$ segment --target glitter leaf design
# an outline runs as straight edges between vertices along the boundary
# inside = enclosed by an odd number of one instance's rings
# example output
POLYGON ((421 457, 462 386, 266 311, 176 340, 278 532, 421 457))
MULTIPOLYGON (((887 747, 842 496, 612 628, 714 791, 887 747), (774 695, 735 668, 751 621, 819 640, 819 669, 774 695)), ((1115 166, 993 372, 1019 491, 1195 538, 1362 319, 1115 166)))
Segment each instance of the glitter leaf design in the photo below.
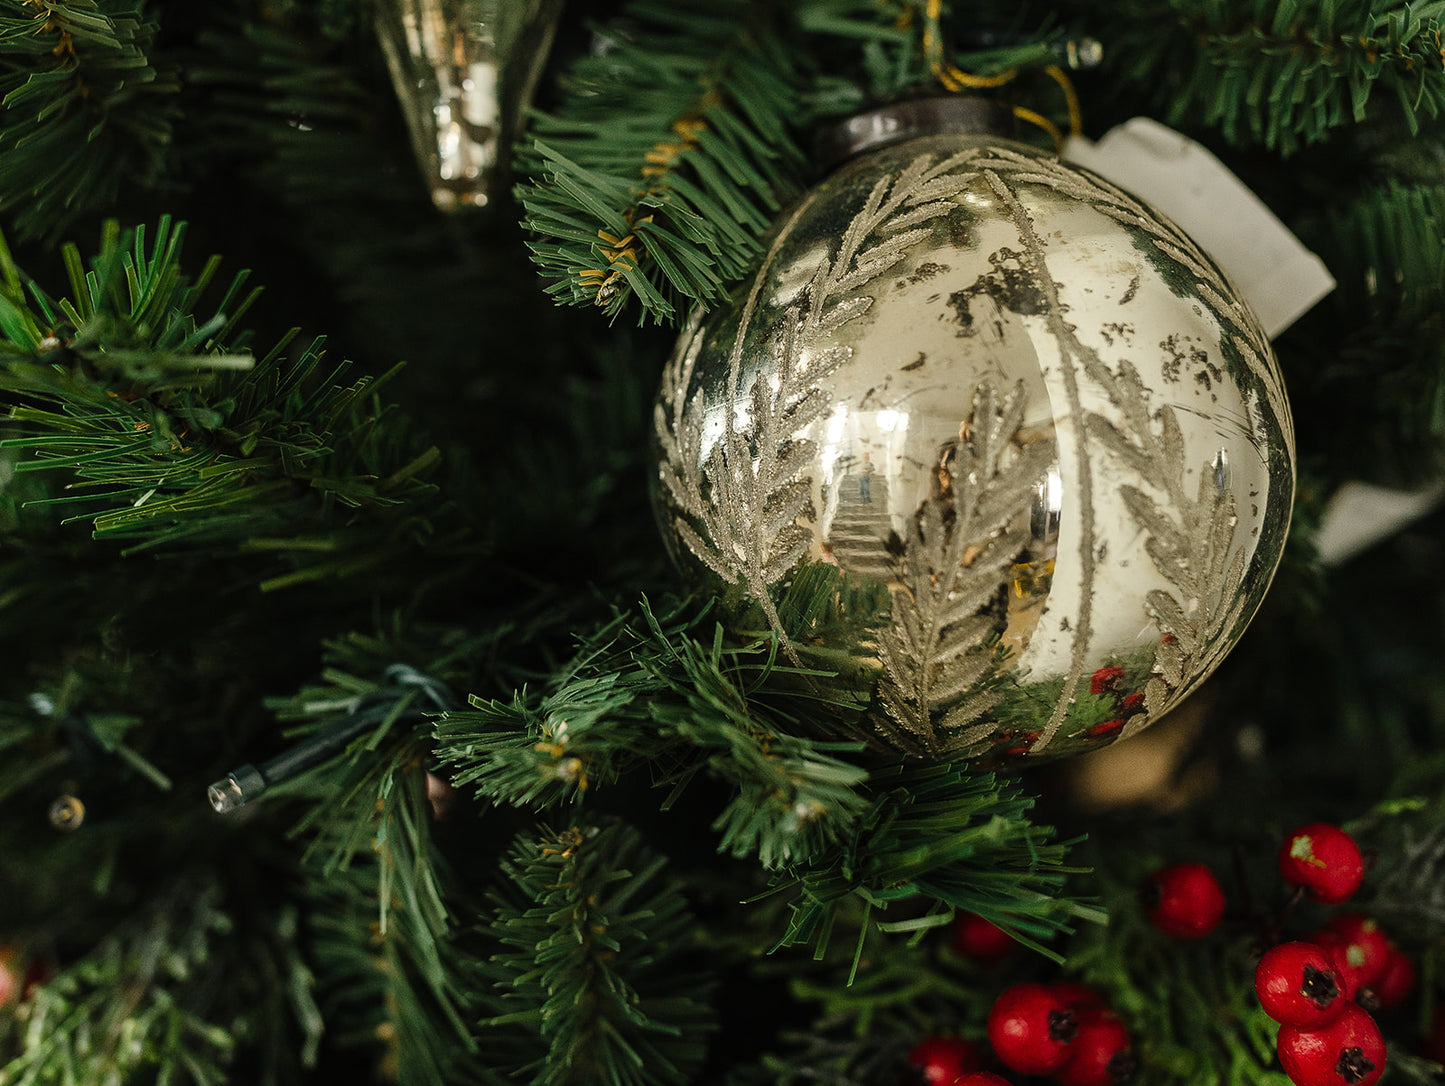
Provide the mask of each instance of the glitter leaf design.
MULTIPOLYGON (((655 430, 661 452, 660 479, 674 510, 672 528, 687 550, 725 582, 743 584, 765 612, 791 660, 800 661, 782 626, 768 591, 805 555, 813 539, 812 475, 817 449, 806 431, 833 407, 827 381, 853 354, 847 346, 821 346, 824 339, 870 310, 873 298, 860 292, 932 233, 926 224, 955 207, 948 199, 962 190, 968 178, 951 174, 967 156, 956 155, 940 161, 923 154, 898 173, 879 179, 841 236, 835 255, 824 254, 795 302, 771 320, 764 347, 768 361, 743 394, 736 348, 723 393, 710 399, 704 389, 691 387, 704 339, 700 318, 695 316, 664 376, 664 393, 655 410, 655 430), (706 428, 711 418, 721 422, 721 433, 709 438, 706 428), (746 412, 736 411, 737 400, 745 398, 746 412)), ((742 344, 755 316, 753 298, 741 315, 734 346, 742 344)))
POLYGON ((1144 232, 1159 251, 1191 276, 1194 288, 1213 313, 1222 318, 1221 337, 1236 350, 1249 372, 1260 381, 1267 399, 1277 417, 1287 443, 1293 444, 1293 426, 1280 373, 1267 362, 1271 355, 1268 339, 1238 293, 1188 235, 1120 188, 1088 172, 1048 158, 1022 155, 1000 148, 990 148, 986 156, 973 161, 976 167, 993 171, 1015 184, 1028 183, 1042 185, 1079 201, 1129 229, 1144 232))
POLYGON ((1121 426, 1096 413, 1087 417, 1088 430, 1111 454, 1133 467, 1149 489, 1127 485, 1119 493, 1134 520, 1146 534, 1145 550, 1158 571, 1176 590, 1172 593, 1157 589, 1146 593, 1146 609, 1164 636, 1156 650, 1154 674, 1144 687, 1146 713, 1132 717, 1122 735, 1132 735, 1186 694, 1190 686, 1211 671, 1226 653, 1230 635, 1243 616, 1248 596, 1239 591, 1246 565, 1245 549, 1233 547, 1238 521, 1236 499, 1230 489, 1216 485, 1214 466, 1203 464, 1195 494, 1189 494, 1185 480, 1186 457, 1182 434, 1173 408, 1165 404, 1151 418, 1146 391, 1135 369, 1124 363, 1114 377, 1116 400, 1125 415, 1121 426))
POLYGON ((992 641, 999 626, 987 609, 1010 579, 1010 569, 1029 542, 1028 517, 1037 483, 1057 454, 1052 441, 1016 445, 1026 402, 1021 382, 1004 398, 987 382, 975 389, 970 417, 951 462, 941 466, 949 478, 943 494, 928 498, 909 523, 903 554, 897 564, 898 587, 893 592, 892 625, 879 634, 879 656, 885 672, 878 691, 893 726, 889 729, 896 744, 914 754, 943 754, 977 743, 993 730, 992 722, 975 724, 999 699, 985 682, 997 671, 992 641))
MULTIPOLYGON (((1120 737, 1138 732, 1213 670, 1227 651, 1228 635, 1241 619, 1247 600, 1238 590, 1247 564, 1243 548, 1232 550, 1238 519, 1233 493, 1214 485, 1214 466, 1205 464, 1196 496, 1186 492, 1184 438, 1173 408, 1166 405, 1151 415, 1148 391, 1128 361, 1112 369, 1060 324, 1084 377, 1101 387, 1124 417, 1117 422, 1092 411, 1085 416, 1085 434, 1144 481, 1149 489, 1125 486, 1119 491, 1134 520, 1146 534, 1146 550, 1158 570, 1177 592, 1156 590, 1146 595, 1146 608, 1163 635, 1155 655, 1154 676, 1145 686, 1145 713, 1133 715, 1120 737)), ((1123 226, 1146 234, 1158 251, 1188 273, 1200 298, 1221 318, 1220 332, 1224 348, 1232 347, 1261 388, 1289 443, 1292 439, 1292 425, 1279 374, 1268 363, 1270 348, 1255 319, 1215 266, 1185 234, 1126 193, 1095 176, 1049 159, 993 149, 973 165, 1014 185, 1037 183, 1085 204, 1123 226)))

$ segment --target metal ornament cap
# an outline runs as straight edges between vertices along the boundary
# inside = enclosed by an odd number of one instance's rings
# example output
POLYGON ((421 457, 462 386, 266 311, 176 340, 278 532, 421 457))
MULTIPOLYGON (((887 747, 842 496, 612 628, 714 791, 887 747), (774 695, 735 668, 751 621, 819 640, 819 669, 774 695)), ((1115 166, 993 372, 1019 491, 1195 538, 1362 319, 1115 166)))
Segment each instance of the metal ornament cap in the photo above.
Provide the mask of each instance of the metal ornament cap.
POLYGON ((993 100, 965 95, 945 97, 929 97, 903 100, 855 115, 822 129, 814 142, 814 162, 826 171, 858 155, 924 136, 935 135, 1007 135, 1011 122, 1010 115, 993 100))
POLYGON ((655 408, 656 503, 664 535, 679 565, 713 590, 741 593, 774 628, 789 660, 835 672, 847 658, 867 704, 869 737, 880 746, 921 756, 1003 763, 1095 749, 1140 731, 1198 688, 1236 642, 1261 602, 1282 553, 1295 487, 1293 428, 1281 374, 1260 324, 1219 270, 1183 232, 1126 192, 1050 154, 988 134, 915 136, 858 154, 810 191, 775 224, 761 269, 719 310, 692 316, 664 373, 655 408), (774 600, 805 571, 832 567, 841 621, 801 634, 784 631, 774 600))

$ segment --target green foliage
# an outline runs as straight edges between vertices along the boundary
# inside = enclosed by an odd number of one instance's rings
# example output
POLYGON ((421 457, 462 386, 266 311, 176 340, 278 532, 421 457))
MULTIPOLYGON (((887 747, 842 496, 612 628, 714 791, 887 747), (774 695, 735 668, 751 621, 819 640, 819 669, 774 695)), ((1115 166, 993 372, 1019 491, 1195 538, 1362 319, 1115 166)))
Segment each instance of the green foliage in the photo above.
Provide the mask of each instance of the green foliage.
MULTIPOLYGON (((839 905, 855 894, 870 909, 903 911, 903 919, 878 922, 881 931, 924 931, 947 923, 958 909, 979 913, 1049 956, 1057 956, 1041 944, 1080 918, 1102 921, 1104 915, 1064 894, 1065 877, 1079 869, 1063 866, 1069 845, 1051 840, 1053 829, 1032 824, 1027 817, 1033 802, 1015 784, 956 766, 904 764, 877 768, 870 776, 871 803, 848 840, 809 863, 792 865, 773 885, 793 900, 791 922, 779 945, 808 945, 820 957, 826 950, 839 905)), ((854 962, 861 958, 868 924, 861 927, 854 962)))
POLYGON ((1191 943, 1169 939, 1147 922, 1138 903, 1137 888, 1148 872, 1166 862, 1148 854, 1111 856, 1098 867, 1097 882, 1110 917, 1109 925, 1085 929, 1068 947, 1068 968, 1097 989, 1128 1025, 1136 1041, 1139 1072, 1136 1080, 1144 1086, 1187 1081, 1207 1086, 1288 1086, 1289 1080, 1275 1063, 1274 1040, 1278 1027, 1261 1009, 1254 995, 1250 937, 1232 938, 1224 934, 1191 943))
POLYGON ((310 920, 323 979, 321 997, 328 1019, 346 1024, 339 1045, 383 1046, 381 1065, 405 1082, 443 1086, 478 1074, 469 1024, 474 979, 467 955, 459 952, 461 934, 453 915, 458 887, 434 839, 428 793, 426 738, 431 719, 446 703, 445 685, 402 664, 397 655, 425 644, 436 667, 459 668, 480 643, 437 631, 421 631, 409 647, 395 628, 384 638, 351 637, 330 645, 324 680, 275 705, 281 718, 302 722, 302 734, 312 734, 362 715, 371 722, 343 753, 277 788, 278 796, 301 796, 309 801, 292 835, 304 842, 303 872, 313 907, 310 920), (364 673, 387 668, 380 680, 364 673))
POLYGON ((6 0, 0 11, 0 210, 10 215, 19 236, 57 238, 80 213, 109 210, 126 185, 154 185, 163 170, 179 108, 179 82, 172 66, 158 65, 149 55, 160 28, 141 0, 70 0, 38 6, 19 0, 6 0))
MULTIPOLYGON (((922 90, 940 90, 923 47, 928 5, 918 0, 861 3, 856 0, 812 0, 786 4, 757 0, 696 0, 669 4, 633 0, 615 22, 597 31, 599 46, 573 62, 562 84, 564 95, 552 112, 538 115, 518 151, 518 172, 526 179, 516 192, 535 240, 529 244, 552 297, 565 304, 597 306, 611 318, 635 302, 641 319, 673 324, 692 304, 713 305, 761 258, 765 236, 779 208, 798 194, 809 171, 807 146, 817 123, 922 90)), ((1057 63, 1047 38, 1014 46, 954 53, 947 58, 983 75, 1057 63)))
MULTIPOLYGON (((462 992, 470 989, 471 980, 465 976, 469 959, 448 939, 443 945, 445 961, 436 958, 439 932, 432 931, 424 920, 403 908, 389 927, 382 931, 376 922, 378 894, 382 888, 376 865, 360 864, 329 874, 313 870, 308 881, 308 921, 322 1021, 344 1029, 327 1040, 339 1049, 358 1049, 374 1054, 378 1070, 401 1081, 436 1086, 472 1081, 478 1076, 471 1030, 460 1015, 468 1007, 462 992)), ((397 831, 395 808, 377 829, 397 831)), ((424 795, 415 809, 424 811, 424 795)))
MULTIPOLYGON (((695 777, 706 774, 725 785, 730 798, 711 823, 719 851, 740 859, 754 857, 768 876, 766 893, 791 911, 778 946, 809 945, 822 957, 840 905, 855 898, 875 910, 894 909, 883 930, 913 930, 945 924, 956 907, 994 917, 1028 941, 1048 938, 1077 918, 1098 915, 1062 894, 1067 846, 1052 840, 1053 830, 1029 822, 1031 803, 1015 785, 959 767, 905 765, 865 752, 859 745, 813 739, 801 728, 821 710, 858 714, 858 705, 807 681, 809 674, 773 663, 774 641, 730 645, 719 626, 702 640, 701 614, 675 614, 661 620, 644 606, 638 619, 620 616, 591 638, 557 685, 537 699, 518 692, 509 704, 474 700, 472 710, 451 713, 437 726, 438 756, 453 767, 453 780, 492 801, 546 808, 574 804, 648 765, 653 785, 671 788, 660 807, 667 810, 695 777)), ((857 956, 871 924, 860 926, 857 956)))
MULTIPOLYGON (((310 994, 310 975, 295 953, 284 918, 276 930, 256 939, 254 922, 239 927, 224 910, 217 885, 182 883, 139 911, 113 933, 33 991, 21 1014, 10 1015, 0 1025, 0 1078, 7 1086, 144 1081, 159 1084, 210 1086, 228 1081, 239 1036, 282 1003, 307 1025, 313 1045, 319 1025, 310 994), (222 956, 226 951, 241 951, 267 963, 266 974, 276 987, 257 993, 249 975, 227 974, 237 963, 222 956)), ((277 1051, 257 1074, 257 1084, 275 1084, 295 1062, 277 1051)))
MULTIPOLYGON (((1445 276, 1445 189, 1438 185, 1404 185, 1394 181, 1366 189, 1327 217, 1317 244, 1340 284, 1327 306, 1344 320, 1348 331, 1321 363, 1317 353, 1299 379, 1313 401, 1304 425, 1323 430, 1342 426, 1382 437, 1363 453, 1373 476, 1411 484, 1433 480, 1445 464, 1445 276)), ((1301 329, 1301 339, 1323 338, 1336 331, 1320 320, 1301 329)), ((1337 470, 1358 472, 1362 451, 1357 441, 1337 470)), ((1324 454, 1338 461, 1346 456, 1337 446, 1325 445, 1324 454)))
MULTIPOLYGON (((1421 795, 1383 801, 1374 812, 1346 827, 1376 857, 1367 888, 1368 900, 1360 904, 1398 939, 1403 939, 1415 953, 1445 946, 1445 799, 1437 792, 1431 796, 1421 795)), ((1441 779, 1441 766, 1428 760, 1406 770, 1401 783, 1427 787, 1441 779)))
POLYGON ((73 245, 64 250, 73 293, 57 301, 6 262, 6 291, 0 299, 0 329, 5 337, 0 382, 24 435, 6 439, 4 446, 34 451, 16 470, 66 470, 77 492, 52 501, 104 506, 101 511, 78 514, 94 521, 96 538, 123 541, 130 551, 221 547, 279 558, 289 567, 262 582, 268 588, 360 572, 430 537, 433 524, 413 503, 428 501, 435 488, 423 480, 439 461, 439 450, 420 445, 375 395, 386 378, 343 384, 345 365, 317 380, 323 353, 320 339, 287 361, 281 343, 258 361, 237 350, 236 319, 249 303, 239 274, 202 321, 195 315, 219 263, 212 259, 194 281, 183 273, 180 253, 184 230, 162 219, 151 243, 142 228, 127 236, 110 224, 87 270, 73 245), (359 511, 374 514, 370 530, 360 530, 359 511))
POLYGON ((318 32, 326 38, 340 41, 364 33, 367 28, 366 20, 371 15, 371 6, 362 0, 275 0, 266 5, 265 16, 278 22, 295 24, 304 22, 314 24, 318 32))
MULTIPOLYGON (((928 1036, 962 1036, 981 1046, 987 1046, 985 1026, 989 1008, 1003 986, 1018 979, 1017 974, 1003 975, 953 954, 944 930, 877 938, 856 966, 845 958, 813 963, 770 961, 765 969, 813 1014, 806 1029, 784 1031, 777 1045, 755 1065, 740 1070, 736 1083, 771 1083, 783 1086, 822 1081, 838 1086, 862 1086, 894 1080, 905 1065, 908 1050, 928 1036)), ((866 918, 866 908, 843 907, 840 920, 842 933, 849 936, 866 918)), ((1028 954, 1035 966, 1044 960, 1028 954)))
POLYGON ((507 880, 495 894, 486 933, 504 948, 491 962, 497 1013, 483 1021, 483 1040, 494 1031, 523 1031, 539 1043, 539 1056, 508 1079, 544 1086, 601 1082, 638 1085, 691 1082, 715 1023, 706 1003, 707 984, 689 961, 694 922, 682 897, 665 880, 666 861, 646 848, 636 830, 619 823, 583 822, 565 829, 520 835, 500 867, 507 880))
MULTIPOLYGON (((112 712, 78 712, 67 704, 70 696, 79 696, 78 684, 67 684, 58 702, 49 695, 37 691, 29 697, 23 709, 16 707, 0 718, 0 747, 5 744, 7 734, 12 745, 42 737, 58 745, 84 746, 115 757, 119 762, 142 774, 156 789, 169 790, 172 786, 171 780, 125 741, 126 734, 141 727, 145 722, 135 714, 112 712)), ((15 764, 13 774, 0 774, 0 798, 11 792, 16 791, 35 776, 54 766, 42 763, 29 765, 15 764)))
POLYGON ((1105 66, 1136 101, 1141 94, 1172 124, 1199 122, 1217 129, 1229 143, 1261 143, 1284 154, 1324 138, 1331 130, 1365 121, 1371 108, 1397 107, 1413 133, 1445 110, 1445 61, 1439 50, 1440 16, 1437 4, 1412 5, 1359 0, 1322 5, 1292 0, 1266 6, 1208 0, 1171 0, 1169 15, 1162 17, 1158 5, 1139 1, 1109 7, 1105 66))
POLYGON ((205 381, 195 372, 248 366, 249 356, 227 348, 226 337, 234 332, 234 322, 255 299, 242 293, 247 274, 237 275, 203 323, 195 315, 220 264, 214 257, 194 280, 183 273, 179 262, 186 229, 163 216, 149 241, 144 227, 123 235, 117 223, 109 220, 103 229, 98 253, 87 268, 76 244, 62 246, 61 255, 69 277, 70 295, 57 299, 17 268, 6 249, 0 248, 0 269, 4 275, 0 320, 6 369, 5 391, 35 395, 84 389, 93 393, 104 376, 124 385, 133 393, 163 392, 205 381))
POLYGON ((762 251, 758 239, 783 198, 795 191, 802 156, 788 134, 788 116, 796 107, 798 75, 766 5, 737 0, 722 3, 691 0, 682 4, 633 3, 626 12, 633 27, 608 32, 606 48, 573 63, 558 117, 538 116, 533 123, 532 143, 521 150, 519 171, 533 180, 518 191, 530 229, 541 236, 531 246, 554 297, 575 304, 595 304, 614 317, 633 296, 652 319, 671 321, 688 300, 715 301, 762 251))
POLYGON ((473 699, 471 710, 452 711, 436 727, 437 753, 458 786, 472 785, 483 799, 530 807, 561 806, 618 782, 623 774, 650 763, 654 785, 671 789, 662 805, 669 805, 699 773, 724 782, 737 791, 713 824, 720 833, 719 849, 737 856, 756 854, 765 866, 814 853, 834 842, 858 811, 861 802, 854 790, 867 774, 844 757, 857 745, 809 739, 797 734, 796 698, 790 695, 769 709, 757 697, 772 669, 773 642, 728 643, 718 625, 701 641, 707 606, 683 605, 659 618, 644 601, 637 615, 620 614, 586 640, 577 657, 539 698, 517 691, 509 703, 473 699))
MULTIPOLYGON (((377 152, 379 142, 396 139, 396 151, 405 153, 405 135, 391 89, 375 78, 380 52, 347 57, 327 16, 312 4, 268 4, 251 19, 230 9, 200 33, 200 51, 187 70, 197 99, 185 152, 198 170, 214 171, 213 184, 222 187, 238 175, 266 194, 268 215, 260 228, 287 234, 304 254, 315 253, 300 279, 345 270, 329 286, 355 305, 399 304, 442 312, 450 300, 431 296, 476 276, 475 258, 466 253, 465 232, 417 199, 426 197, 420 173, 409 165, 403 170, 377 152), (452 259, 432 263, 418 257, 440 246, 452 259), (409 279, 396 276, 398 264, 407 267, 409 279)), ((411 336, 426 336, 425 328, 415 328, 411 336)))
POLYGON ((1445 289, 1445 186, 1407 185, 1393 182, 1369 189, 1328 219, 1334 237, 1327 253, 1339 279, 1338 293, 1329 302, 1381 325, 1393 323, 1415 325, 1423 321, 1439 320, 1445 289))

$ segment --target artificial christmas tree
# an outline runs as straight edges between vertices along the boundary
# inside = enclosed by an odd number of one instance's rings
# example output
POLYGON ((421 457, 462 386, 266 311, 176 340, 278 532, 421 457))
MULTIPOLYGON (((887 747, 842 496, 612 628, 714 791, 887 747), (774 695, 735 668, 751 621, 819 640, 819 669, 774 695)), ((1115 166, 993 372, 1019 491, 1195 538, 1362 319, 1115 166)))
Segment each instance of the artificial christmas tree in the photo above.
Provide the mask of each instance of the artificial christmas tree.
MULTIPOLYGON (((0 628, 0 1083, 883 1083, 948 1069, 913 1057, 942 1037, 976 1055, 978 1081, 1017 1081, 1019 1054, 990 1046, 990 1011, 1006 992, 1040 993, 1089 1040, 1088 1059, 1047 1064, 1059 1080, 1286 1086, 1290 1074, 1423 1083, 1440 1074, 1440 954, 1445 941, 1444 579, 1440 513, 1428 512, 1445 460, 1445 165, 1440 11, 1379 2, 958 4, 929 0, 642 0, 557 4, 7 2, 0 9, 0 628), (1042 375, 1050 343, 1092 340, 1093 416, 1046 413, 1108 454, 1088 456, 1030 461, 1012 373, 949 385, 949 428, 921 457, 876 415, 900 412, 881 373, 858 462, 823 494, 827 423, 753 357, 748 393, 799 423, 767 448, 752 416, 687 422, 693 389, 655 413, 677 341, 751 290, 791 215, 825 185, 851 120, 942 97, 1007 125, 977 178, 941 173, 894 225, 936 263, 983 260, 959 283, 934 270, 844 281, 840 309, 804 330, 815 274, 765 285, 798 331, 843 333, 942 279, 953 331, 1030 344, 1042 375), (1190 345, 1123 315, 1145 289, 1190 314, 1215 273, 1163 229, 1111 241, 1097 282, 1069 267, 1070 296, 1033 298, 1069 232, 987 175, 1077 176, 1055 153, 1137 117, 1170 124, 1216 156, 1330 270, 1335 290, 1278 308, 1294 319, 1190 345), (1136 652, 1075 659, 1040 717, 992 681, 1022 660, 999 619, 1050 592, 1061 558, 1033 547, 1068 512, 1083 464, 1101 473, 1088 507, 1121 511, 1097 561, 1123 588, 1139 567, 1136 652), (819 446, 818 478, 759 496, 745 533, 705 538, 683 504, 657 531, 650 488, 676 502, 654 448, 668 434, 727 446, 714 483, 819 446), (1277 1022, 1255 994, 1261 956, 1298 941, 1316 944, 1349 1004, 1340 1036, 1277 1022), (1159 930, 1138 888, 1177 863, 1206 865, 1226 904, 1188 941, 1159 930), (1338 497, 1366 483, 1415 494, 1424 519, 1341 552, 1338 497), (782 561, 842 491, 886 525, 868 546, 782 561), (980 670, 961 675, 921 658, 905 612, 935 594, 980 670), (1358 871, 1318 892, 1311 852, 1280 846, 1302 825, 1330 825, 1358 846, 1358 871), (979 684, 967 699, 969 741, 880 742, 878 729, 959 709, 948 683, 979 684), (1155 502, 1143 440, 1189 454, 1180 505, 1155 502), (1379 970, 1351 982, 1326 933, 1363 952, 1365 929, 1388 933, 1379 970), (965 913, 1007 933, 1013 953, 984 961, 953 936, 965 913), (1281 527, 1296 472, 1292 525, 1269 596, 1266 526, 1281 527), (731 576, 693 585, 671 564, 667 534, 695 561, 731 576), (413 44, 439 66, 435 84, 398 60, 413 44), (1254 563, 1242 596, 1204 582, 1254 563), (878 676, 911 657, 915 681, 879 691, 878 676), (899 508, 904 465, 931 482, 899 508), (966 601, 951 583, 988 570, 990 583, 966 601), (973 493, 1000 469, 1024 489, 973 493), (1183 685, 1199 689, 1136 738, 1183 685), (1007 219, 1014 240, 970 247, 1007 219), (1083 308, 1127 299, 1117 323, 1083 308), (1065 738, 1085 754, 1044 762, 1065 738)), ((847 230, 812 225, 796 269, 832 268, 847 230)), ((913 387, 912 305, 890 316, 901 383, 913 387)), ((1239 281, 1294 291, 1290 260, 1239 281)), ((1231 231, 1247 255, 1269 250, 1253 225, 1231 231)), ((1121 215, 1135 198, 1091 179, 1121 215)), ((1201 313, 1240 308, 1214 288, 1201 313)))

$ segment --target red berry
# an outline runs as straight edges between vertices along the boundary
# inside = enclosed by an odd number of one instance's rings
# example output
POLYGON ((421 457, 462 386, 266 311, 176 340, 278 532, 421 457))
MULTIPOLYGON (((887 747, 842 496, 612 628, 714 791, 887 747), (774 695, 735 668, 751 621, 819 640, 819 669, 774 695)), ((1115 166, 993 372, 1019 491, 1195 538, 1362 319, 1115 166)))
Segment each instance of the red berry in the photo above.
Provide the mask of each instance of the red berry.
POLYGON ((907 1062, 921 1070, 923 1082, 943 1086, 952 1086, 962 1076, 978 1069, 981 1063, 980 1055, 975 1046, 963 1038, 955 1037, 932 1036, 924 1039, 916 1044, 907 1055, 907 1062))
POLYGON ((982 1071, 967 1075, 957 1081, 956 1086, 1012 1086, 1007 1079, 991 1072, 982 1071))
POLYGON ((1310 823, 1297 828, 1284 839, 1278 858, 1281 874, 1288 883, 1305 888, 1310 897, 1325 904, 1340 904, 1352 897, 1362 883, 1364 871, 1363 857, 1352 837, 1337 827, 1326 823, 1310 823))
POLYGON ((1354 1004, 1347 1004, 1338 1019, 1320 1030, 1310 1031, 1287 1025, 1281 1027, 1277 1040, 1277 1052, 1284 1071, 1297 1086, 1372 1086, 1384 1071, 1387 1047, 1371 1015, 1354 1004))
POLYGON ((1178 939, 1197 939, 1208 935, 1216 928, 1223 917, 1226 906, 1225 897, 1218 881, 1209 867, 1200 863, 1187 862, 1173 865, 1156 872, 1146 881, 1142 894, 1146 915, 1164 933, 1178 939))
POLYGON ((1277 945, 1264 954, 1255 971, 1255 989, 1263 1009, 1275 1021, 1305 1029, 1319 1029, 1336 1019, 1349 1001, 1342 989, 1333 957, 1316 943, 1297 941, 1277 945))
POLYGON ((1336 980, 1340 987, 1342 998, 1347 1001, 1354 1001, 1360 983, 1358 971, 1350 968, 1345 953, 1344 939, 1339 933, 1329 928, 1321 928, 1305 936, 1304 941, 1318 946, 1327 954, 1334 965, 1336 980))
POLYGON ((1069 1008, 1075 1012, 1076 1018, 1082 1016, 1086 1011, 1104 1007, 1104 1000, 1098 992, 1089 986, 1079 981, 1068 979, 1053 981, 1050 986, 1055 993, 1062 998, 1069 1008))
POLYGON ((1332 918, 1327 925, 1328 930, 1336 934, 1340 940, 1331 947, 1337 963, 1346 971, 1352 974, 1355 988, 1373 984, 1388 964, 1391 948, 1387 937, 1375 920, 1354 913, 1341 913, 1332 918))
POLYGON ((1073 1053, 1066 1065, 1055 1077, 1060 1086, 1119 1086, 1131 1078, 1136 1068, 1130 1035, 1126 1027, 1113 1013, 1102 1007, 1095 1007, 1080 1014, 1078 1031, 1073 1053))
POLYGON ((1336 976, 1345 1000, 1374 999, 1373 985, 1389 962, 1390 946, 1387 939, 1374 922, 1354 914, 1343 914, 1338 921, 1307 936, 1305 940, 1319 946, 1330 956, 1335 965, 1336 976))
POLYGON ((999 1060, 1012 1070, 1025 1074, 1049 1074, 1061 1068, 1069 1059, 1077 1030, 1076 1016, 1064 999, 1048 986, 1035 983, 1021 983, 1006 990, 998 997, 989 1013, 987 1027, 988 1037, 999 1060))
POLYGON ((982 964, 993 964, 1010 955, 1019 946, 1011 935, 985 918, 973 913, 961 912, 956 917, 951 929, 951 940, 954 950, 961 956, 982 964))
POLYGON ((1417 980, 1417 972, 1411 957, 1392 944, 1385 968, 1371 984, 1376 1005, 1380 1011, 1392 1010, 1405 1003, 1414 990, 1417 980))

